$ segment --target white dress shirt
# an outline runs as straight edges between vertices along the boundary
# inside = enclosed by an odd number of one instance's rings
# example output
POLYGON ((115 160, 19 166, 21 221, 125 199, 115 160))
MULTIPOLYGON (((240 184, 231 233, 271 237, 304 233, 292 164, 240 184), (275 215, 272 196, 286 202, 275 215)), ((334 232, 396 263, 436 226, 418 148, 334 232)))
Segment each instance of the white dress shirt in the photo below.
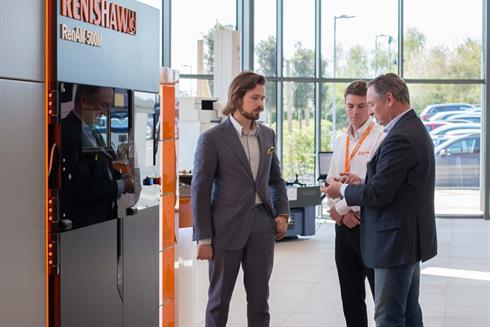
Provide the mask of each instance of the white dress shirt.
MULTIPOLYGON (((254 180, 256 179, 258 171, 260 160, 260 147, 258 138, 258 134, 260 126, 256 121, 252 121, 252 128, 250 132, 246 134, 242 125, 235 119, 233 115, 230 115, 230 119, 237 133, 250 165, 250 166, 254 180)), ((255 204, 261 204, 262 201, 256 192, 255 204)))
MULTIPOLYGON (((349 147, 348 151, 349 157, 360 140, 363 134, 372 122, 374 124, 371 130, 362 143, 357 152, 350 161, 350 172, 355 174, 364 179, 367 169, 367 163, 374 154, 382 141, 385 135, 383 131, 383 127, 377 124, 372 118, 369 118, 357 131, 353 132, 352 125, 349 125, 346 131, 338 138, 335 146, 331 163, 328 173, 328 179, 340 177, 340 173, 345 171, 346 151, 346 142, 349 137, 349 147)), ((359 206, 349 207, 344 198, 340 199, 328 199, 329 206, 335 206, 336 211, 341 215, 345 215, 352 210, 357 212, 361 210, 359 206)))
POLYGON ((387 124, 384 128, 385 135, 386 134, 388 134, 393 128, 400 119, 406 114, 413 109, 409 108, 408 109, 398 115, 387 124))

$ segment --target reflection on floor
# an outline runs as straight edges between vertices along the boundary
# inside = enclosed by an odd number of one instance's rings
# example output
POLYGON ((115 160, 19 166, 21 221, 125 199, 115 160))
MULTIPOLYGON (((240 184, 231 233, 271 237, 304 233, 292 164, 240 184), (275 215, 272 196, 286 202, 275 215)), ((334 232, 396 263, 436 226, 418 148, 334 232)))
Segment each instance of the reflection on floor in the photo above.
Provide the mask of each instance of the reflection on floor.
MULTIPOLYGON (((490 222, 479 219, 437 219, 439 253, 437 257, 422 265, 421 290, 421 303, 426 327, 490 327, 490 222)), ((334 262, 334 225, 322 219, 318 224, 317 235, 306 239, 289 240, 277 243, 274 270, 271 282, 271 326, 320 327, 328 326, 337 327, 345 326, 341 305, 337 274, 334 262)), ((231 304, 228 327, 246 326, 246 303, 241 274, 240 274, 231 304)), ((202 314, 206 303, 207 264, 202 262, 198 264, 199 287, 198 314, 199 326, 204 326, 202 314)), ((373 318, 373 301, 368 296, 369 317, 373 318)), ((370 326, 374 326, 374 322, 370 321, 370 326)))

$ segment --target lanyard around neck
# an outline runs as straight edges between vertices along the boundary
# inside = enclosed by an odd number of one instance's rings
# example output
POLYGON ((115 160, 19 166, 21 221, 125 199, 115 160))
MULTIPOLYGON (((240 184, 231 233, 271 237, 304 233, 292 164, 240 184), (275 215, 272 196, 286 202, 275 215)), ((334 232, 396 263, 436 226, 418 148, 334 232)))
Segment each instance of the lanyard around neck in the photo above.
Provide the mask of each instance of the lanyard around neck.
POLYGON ((346 172, 350 172, 350 163, 353 158, 357 153, 360 147, 367 137, 372 129, 374 125, 374 122, 371 122, 368 127, 364 132, 354 148, 350 154, 349 156, 349 153, 350 139, 349 135, 347 135, 346 140, 346 147, 345 156, 344 171, 346 172))

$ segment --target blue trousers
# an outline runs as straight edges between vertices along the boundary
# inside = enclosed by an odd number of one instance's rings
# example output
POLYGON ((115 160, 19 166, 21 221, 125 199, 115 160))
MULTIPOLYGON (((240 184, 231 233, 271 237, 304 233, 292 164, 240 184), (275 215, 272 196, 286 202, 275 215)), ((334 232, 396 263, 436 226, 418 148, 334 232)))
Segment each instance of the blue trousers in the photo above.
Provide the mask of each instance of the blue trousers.
POLYGON ((419 297, 420 273, 420 262, 396 267, 384 268, 375 268, 375 321, 377 327, 423 327, 422 314, 418 299, 419 297))

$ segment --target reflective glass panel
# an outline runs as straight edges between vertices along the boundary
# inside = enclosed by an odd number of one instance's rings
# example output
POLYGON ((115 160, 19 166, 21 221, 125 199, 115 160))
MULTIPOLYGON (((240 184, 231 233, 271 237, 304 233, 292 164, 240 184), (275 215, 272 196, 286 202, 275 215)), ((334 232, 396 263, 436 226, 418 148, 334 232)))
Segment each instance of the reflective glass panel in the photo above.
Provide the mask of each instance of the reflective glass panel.
POLYGON ((397 49, 398 45, 397 34, 397 8, 397 1, 389 0, 366 1, 362 0, 339 1, 323 0, 322 5, 322 33, 321 37, 322 47, 322 76, 332 78, 368 78, 382 73, 397 72, 397 49))
POLYGON ((435 182, 436 188, 435 198, 436 214, 480 214, 480 146, 481 126, 479 122, 472 121, 473 117, 481 117, 481 85, 461 84, 410 84, 409 87, 412 106, 423 120, 424 124, 429 132, 434 144, 434 152, 436 167, 436 178, 435 182))
POLYGON ((404 0, 404 74, 405 78, 463 79, 464 78, 477 79, 481 78, 482 54, 482 0, 468 0, 464 1, 454 0, 404 0))
POLYGON ((297 174, 299 182, 310 184, 314 184, 315 166, 314 141, 314 121, 315 117, 314 108, 314 83, 308 83, 285 82, 283 90, 284 94, 283 101, 283 157, 282 166, 284 179, 288 181, 294 181, 297 174))

